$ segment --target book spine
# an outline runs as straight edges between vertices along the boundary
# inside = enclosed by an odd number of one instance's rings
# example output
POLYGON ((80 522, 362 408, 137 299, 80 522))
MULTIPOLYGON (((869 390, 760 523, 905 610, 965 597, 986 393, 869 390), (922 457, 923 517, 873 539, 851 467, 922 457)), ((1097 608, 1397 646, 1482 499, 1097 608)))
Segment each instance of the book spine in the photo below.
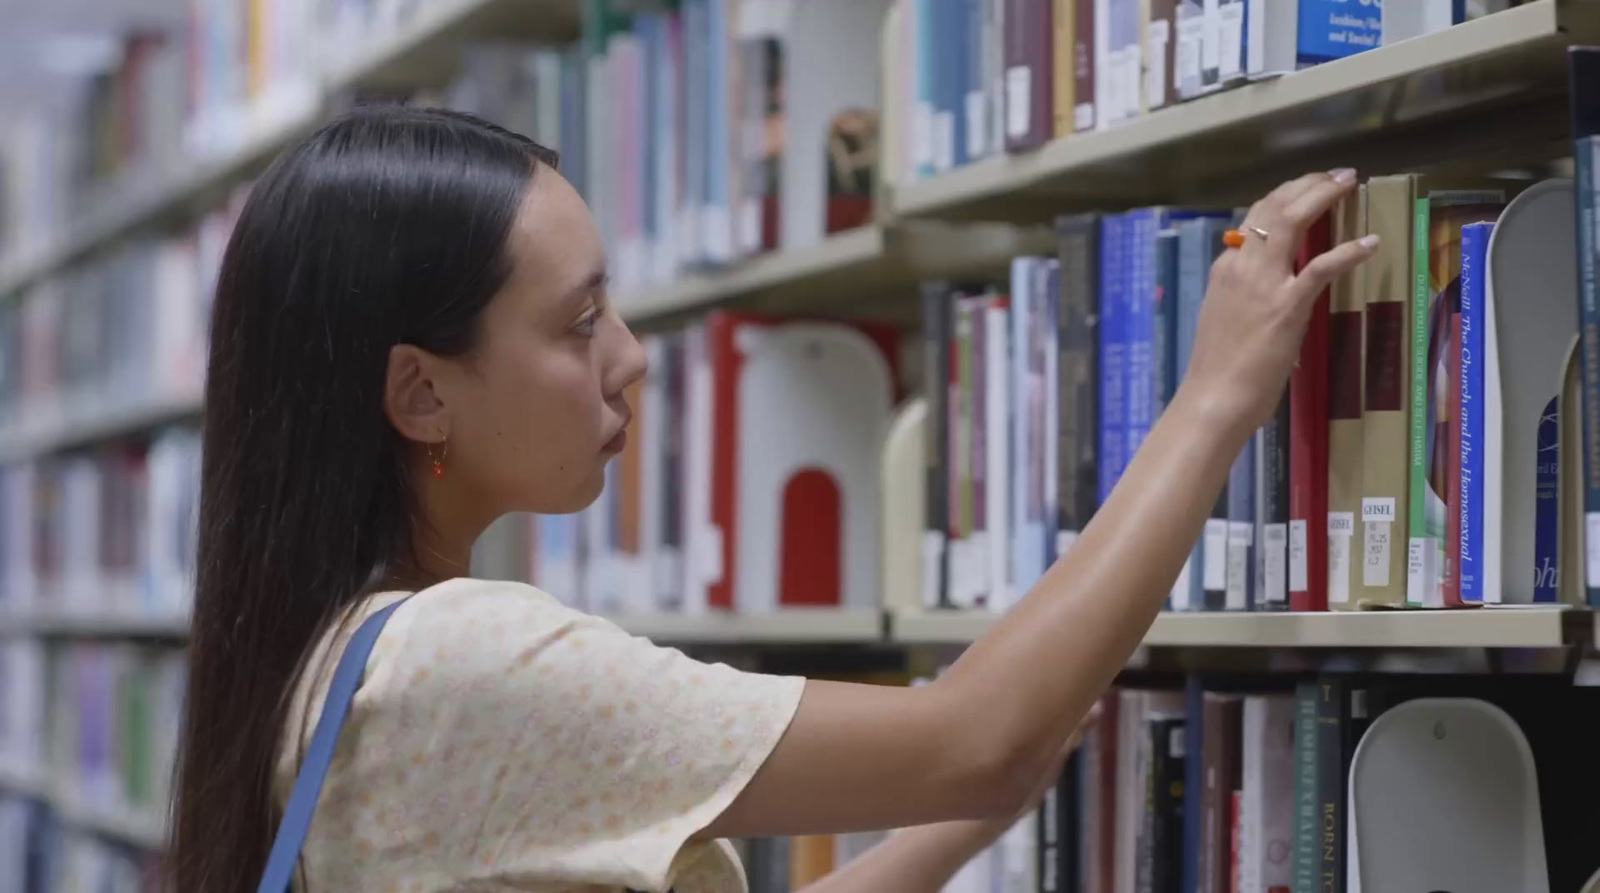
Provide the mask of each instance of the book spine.
POLYGON ((1031 39, 1028 33, 1034 17, 1030 7, 1035 0, 1006 0, 1004 19, 1005 34, 1003 63, 1005 74, 1005 147, 1007 151, 1023 151, 1033 146, 1032 136, 1041 125, 1034 121, 1036 90, 1040 87, 1030 52, 1031 39))
MULTIPOLYGON (((1600 202, 1600 136, 1587 136, 1576 141, 1575 154, 1578 255, 1580 275, 1580 313, 1579 317, 1582 373, 1583 406, 1585 587, 1587 602, 1592 607, 1600 607, 1600 273, 1600 223, 1596 220, 1600 202)), ((1579 102, 1575 88, 1574 105, 1579 102)))
POLYGON ((956 302, 953 353, 952 383, 953 465, 952 473, 951 576, 951 599, 959 608, 972 608, 975 594, 972 551, 974 526, 973 507, 974 483, 974 431, 973 356, 974 332, 973 305, 967 297, 956 302))
POLYGON ((1077 17, 1074 8, 1074 0, 1051 0, 1051 12, 1053 31, 1051 49, 1053 125, 1052 136, 1058 138, 1069 136, 1076 130, 1075 119, 1078 98, 1075 92, 1076 84, 1074 69, 1075 62, 1077 17))
POLYGON ((1293 791, 1294 801, 1293 824, 1292 882, 1291 893, 1321 893, 1317 878, 1320 861, 1318 842, 1320 824, 1317 811, 1318 745, 1318 711, 1319 695, 1316 683, 1306 682, 1297 686, 1295 694, 1294 780, 1293 791))
POLYGON ((1012 445, 1012 541, 1009 564, 1011 580, 1018 591, 1025 591, 1031 584, 1032 568, 1030 535, 1037 527, 1034 510, 1038 494, 1032 473, 1040 444, 1041 418, 1035 402, 1027 396, 1033 382, 1034 359, 1038 349, 1036 274, 1041 261, 1038 257, 1014 258, 1011 267, 1011 289, 1013 301, 1012 328, 1012 387, 1015 394, 1012 445))
MULTIPOLYGON (((1300 359, 1292 373, 1289 390, 1289 477, 1288 575, 1289 607, 1295 611, 1327 610, 1327 539, 1322 533, 1328 502, 1330 290, 1318 296, 1302 346, 1300 359)), ((1297 261, 1297 269, 1302 269, 1314 259, 1331 248, 1331 220, 1325 217, 1312 226, 1297 261)))
POLYGON ((926 608, 949 607, 947 532, 950 526, 948 482, 947 473, 951 465, 949 379, 952 301, 948 283, 930 282, 922 285, 922 327, 924 338, 923 374, 928 405, 927 436, 925 440, 925 523, 921 554, 922 603, 926 608))
POLYGON ((1203 773, 1205 698, 1204 681, 1199 675, 1189 675, 1185 683, 1185 749, 1183 822, 1178 890, 1182 893, 1199 893, 1204 819, 1204 790, 1203 773))
POLYGON ((988 322, 990 302, 988 296, 978 296, 966 301, 971 327, 968 374, 968 391, 970 402, 968 429, 971 444, 970 467, 971 492, 969 506, 971 520, 969 541, 971 585, 970 606, 987 607, 992 604, 988 502, 989 480, 989 346, 988 322))
POLYGON ((1228 529, 1225 609, 1231 611, 1248 611, 1254 608, 1254 557, 1255 501, 1254 493, 1255 475, 1255 457, 1258 447, 1259 437, 1252 437, 1235 460, 1231 469, 1227 489, 1227 509, 1228 529))
POLYGON ((1033 105, 1027 141, 1028 147, 1037 147, 1049 141, 1053 135, 1054 127, 1053 36, 1054 32, 1052 0, 1029 0, 1027 7, 1030 17, 1027 24, 1028 63, 1032 73, 1032 90, 1030 98, 1033 105))
POLYGON ((912 121, 911 143, 916 176, 920 178, 931 177, 936 173, 934 143, 936 108, 937 53, 935 21, 935 0, 910 0, 913 12, 913 37, 915 65, 914 103, 912 121))
POLYGON ((1318 890, 1345 891, 1345 757, 1343 744, 1345 739, 1347 718, 1344 707, 1347 686, 1343 678, 1326 677, 1318 681, 1317 755, 1318 839, 1318 890))
POLYGON ((1156 390, 1151 410, 1152 419, 1159 417, 1175 395, 1179 375, 1177 367, 1177 303, 1179 268, 1178 253, 1178 235, 1176 229, 1162 229, 1155 237, 1155 259, 1156 275, 1152 301, 1154 322, 1152 342, 1153 379, 1156 384, 1156 390))
POLYGON ((1437 584, 1436 551, 1427 523, 1429 426, 1433 423, 1428 392, 1430 335, 1429 315, 1431 300, 1430 275, 1430 200, 1425 196, 1415 200, 1413 205, 1411 326, 1409 475, 1407 492, 1408 548, 1406 604, 1413 607, 1423 607, 1431 601, 1430 595, 1437 584))
POLYGON ((1122 293, 1128 337, 1125 392, 1126 406, 1126 461, 1131 462, 1153 423, 1153 403, 1158 386, 1154 376, 1156 271, 1156 211, 1145 209, 1129 213, 1125 230, 1126 250, 1124 265, 1128 282, 1122 293))
POLYGON ((1288 543, 1290 458, 1288 454, 1291 420, 1289 395, 1285 394, 1272 420, 1262 429, 1261 452, 1255 459, 1258 468, 1257 521, 1258 535, 1256 565, 1260 568, 1256 590, 1256 609, 1261 610, 1287 610, 1289 606, 1288 581, 1288 543))
POLYGON ((1461 404, 1460 489, 1460 529, 1459 596, 1463 604, 1483 603, 1482 579, 1484 454, 1482 448, 1484 433, 1484 359, 1485 354, 1484 277, 1487 248, 1494 224, 1481 223, 1464 226, 1462 235, 1461 298, 1462 351, 1459 368, 1461 404))
POLYGON ((985 401, 986 515, 989 542, 987 551, 989 604, 993 608, 1006 608, 1011 601, 1009 559, 1014 532, 1011 526, 1012 475, 1016 472, 1011 462, 1010 427, 1010 409, 1014 385, 1009 358, 1011 351, 1010 313, 1007 300, 1000 297, 992 297, 986 310, 985 329, 987 342, 985 351, 987 392, 985 401))
POLYGON ((1149 14, 1145 24, 1144 83, 1146 108, 1150 110, 1162 108, 1177 101, 1174 77, 1176 0, 1146 0, 1149 5, 1149 14))
POLYGON ((1100 399, 1099 502, 1106 500, 1120 477, 1126 461, 1127 401, 1125 391, 1127 376, 1127 325, 1123 296, 1124 285, 1125 221, 1121 216, 1109 216, 1103 219, 1101 243, 1100 322, 1100 399))
MULTIPOLYGON (((1327 552, 1328 607, 1337 611, 1356 608, 1362 570, 1355 534, 1361 507, 1362 475, 1365 454, 1363 412, 1365 272, 1341 277, 1331 286, 1329 304, 1328 503, 1324 542, 1327 552)), ((1362 185, 1355 200, 1346 199, 1334 210, 1334 243, 1341 244, 1365 233, 1367 185, 1362 185)), ((1311 530, 1312 536, 1323 536, 1323 530, 1311 530)))
POLYGON ((1059 513, 1055 551, 1058 557, 1069 549, 1097 509, 1099 493, 1098 471, 1099 321, 1098 306, 1100 255, 1100 217, 1087 215, 1060 219, 1057 224, 1061 283, 1059 302, 1060 351, 1058 363, 1059 435, 1058 447, 1059 513))
POLYGON ((958 165, 983 158, 990 153, 988 124, 989 114, 987 107, 988 80, 985 68, 985 40, 988 23, 987 5, 991 0, 962 0, 965 22, 961 36, 964 47, 965 76, 959 145, 958 165))
POLYGON ((1041 461, 1043 497, 1036 538, 1034 573, 1028 585, 1040 579, 1059 556, 1061 491, 1060 476, 1064 460, 1058 451, 1062 423, 1060 381, 1061 346, 1060 331, 1061 301, 1061 265, 1057 258, 1047 258, 1040 265, 1036 280, 1038 290, 1039 318, 1035 327, 1038 332, 1038 373, 1041 384, 1043 424, 1038 449, 1041 461))
POLYGON ((1441 562, 1441 582, 1443 605, 1458 606, 1462 605, 1459 572, 1461 549, 1461 511, 1462 475, 1461 454, 1462 428, 1462 379, 1460 374, 1462 351, 1462 315, 1458 312, 1451 315, 1451 334, 1447 349, 1448 363, 1449 419, 1446 429, 1446 519, 1444 551, 1441 562))
POLYGON ((1409 530, 1407 491, 1409 463, 1411 356, 1409 346, 1414 176, 1374 177, 1368 184, 1367 218, 1369 231, 1382 239, 1376 254, 1366 265, 1364 404, 1362 422, 1364 448, 1358 542, 1353 545, 1360 557, 1359 604, 1394 607, 1406 604, 1407 553, 1396 546, 1395 537, 1409 530))
POLYGON ((1074 84, 1073 93, 1075 101, 1073 128, 1077 132, 1091 131, 1097 127, 1096 34, 1098 0, 1073 0, 1076 23, 1074 30, 1073 56, 1072 60, 1074 84))

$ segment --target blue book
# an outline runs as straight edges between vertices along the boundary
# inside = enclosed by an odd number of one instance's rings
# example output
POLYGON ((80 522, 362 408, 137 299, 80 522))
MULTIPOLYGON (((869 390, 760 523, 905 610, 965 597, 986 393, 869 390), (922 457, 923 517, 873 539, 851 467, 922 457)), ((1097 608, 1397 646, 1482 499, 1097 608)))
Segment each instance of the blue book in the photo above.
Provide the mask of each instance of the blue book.
POLYGON ((1179 268, 1179 237, 1176 229, 1168 228, 1161 231, 1156 238, 1156 261, 1157 271, 1154 301, 1155 307, 1154 358, 1157 393, 1154 404, 1154 414, 1157 419, 1175 394, 1180 374, 1177 364, 1177 303, 1179 268))
POLYGON ((913 36, 915 63, 914 103, 911 134, 916 165, 916 176, 920 178, 931 177, 935 172, 933 142, 938 72, 934 26, 935 12, 935 0, 912 0, 913 36))
POLYGON ((1485 392, 1485 280, 1487 251, 1494 223, 1475 223, 1463 226, 1460 285, 1462 350, 1459 373, 1461 385, 1460 482, 1460 550, 1459 569, 1461 599, 1467 603, 1477 604, 1483 602, 1482 551, 1484 547, 1483 524, 1484 457, 1483 453, 1485 392))
POLYGON ((965 73, 961 125, 957 148, 958 166, 989 155, 988 136, 988 124, 990 117, 987 111, 986 97, 990 86, 985 75, 985 56, 983 42, 985 32, 987 4, 993 0, 962 0, 966 15, 962 31, 965 73))
MULTIPOLYGON (((633 161, 639 168, 636 175, 641 188, 640 205, 640 233, 643 251, 652 251, 660 234, 656 226, 656 179, 658 156, 668 138, 662 130, 665 108, 652 84, 663 79, 666 32, 665 18, 659 14, 643 13, 634 18, 634 32, 638 39, 641 58, 636 73, 635 91, 638 98, 638 130, 645 144, 629 154, 635 157, 633 161)), ((640 272, 648 282, 649 256, 648 252, 639 258, 640 272)))
POLYGON ((1600 563, 1595 557, 1600 547, 1593 532, 1600 529, 1600 280, 1597 276, 1597 266, 1600 262, 1600 233, 1596 232, 1595 216, 1600 207, 1600 76, 1600 48, 1573 47, 1569 50, 1570 100, 1576 176, 1576 198, 1580 303, 1579 319, 1583 417, 1583 466, 1585 525, 1585 592, 1590 607, 1600 607, 1600 563))
POLYGON ((1203 761, 1204 711, 1204 682, 1200 676, 1190 675, 1186 677, 1185 772, 1184 822, 1180 882, 1180 893, 1200 893, 1200 851, 1202 838, 1204 791, 1203 761))
POLYGON ((1166 346, 1159 312, 1162 265, 1160 235, 1184 220, 1205 219, 1226 221, 1226 214, 1164 207, 1150 207, 1128 212, 1124 217, 1128 222, 1124 230, 1128 256, 1124 264, 1129 286, 1124 294, 1128 323, 1127 382, 1127 457, 1131 460, 1151 428, 1165 403, 1168 364, 1163 357, 1166 346))
POLYGON ((706 24, 708 45, 706 85, 709 111, 708 124, 709 145, 707 155, 708 174, 706 219, 703 228, 708 259, 713 263, 725 263, 732 260, 734 255, 733 220, 734 208, 730 191, 730 174, 733 162, 732 154, 733 126, 730 104, 720 94, 730 79, 730 0, 709 0, 706 24))
POLYGON ((1126 400, 1128 329, 1124 303, 1125 218, 1121 215, 1108 215, 1102 220, 1100 302, 1100 425, 1099 502, 1104 505, 1120 477, 1127 459, 1126 448, 1127 405, 1126 400))
POLYGON ((1351 3, 1347 0, 1299 0, 1297 62, 1301 67, 1346 57, 1382 45, 1382 11, 1376 4, 1369 7, 1351 3))

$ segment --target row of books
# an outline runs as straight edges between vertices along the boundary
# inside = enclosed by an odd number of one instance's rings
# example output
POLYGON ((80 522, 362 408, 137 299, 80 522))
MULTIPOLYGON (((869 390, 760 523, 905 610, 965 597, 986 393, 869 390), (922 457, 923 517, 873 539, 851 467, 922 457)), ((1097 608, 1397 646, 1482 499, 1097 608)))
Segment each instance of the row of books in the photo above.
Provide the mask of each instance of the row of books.
POLYGON ((318 101, 318 77, 339 57, 395 25, 396 18, 437 3, 385 3, 324 0, 195 0, 173 20, 143 22, 109 41, 103 64, 65 90, 66 101, 32 106, 0 139, 0 255, 28 254, 68 234, 65 230, 104 201, 115 201, 184 172, 186 165, 229 156, 259 136, 312 113, 318 101))
POLYGON ((172 427, 148 440, 114 444, 82 452, 0 467, 0 613, 104 617, 173 617, 186 615, 192 598, 199 485, 200 437, 192 428, 172 427))
POLYGON ((578 47, 560 50, 500 44, 474 47, 465 54, 462 81, 443 95, 448 104, 483 115, 561 151, 564 174, 585 194, 614 259, 613 281, 620 293, 668 283, 690 269, 725 264, 764 251, 799 248, 870 219, 876 151, 876 34, 886 2, 812 2, 797 16, 788 0, 689 0, 638 4, 604 0, 584 5, 583 37, 578 47))
POLYGON ((0 889, 22 893, 155 893, 160 889, 157 854, 104 839, 64 823, 45 802, 0 794, 0 889))
MULTIPOLYGON (((1378 258, 1336 284, 1318 305, 1293 381, 1275 416, 1243 451, 1170 600, 1174 610, 1318 610, 1369 607, 1455 607, 1488 603, 1582 602, 1576 343, 1577 297, 1572 181, 1442 181, 1403 174, 1374 178, 1310 235, 1301 261, 1371 231, 1383 239, 1378 258)), ((1004 609, 1075 541, 1179 386, 1189 360, 1212 263, 1235 212, 1147 207, 1120 214, 1075 216, 1058 220, 1059 256, 1018 258, 1006 285, 929 283, 924 295, 924 378, 928 397, 922 581, 923 607, 1004 609)))
POLYGON ((1451 845, 1432 846, 1440 838, 1473 839, 1502 875, 1536 868, 1552 889, 1580 889, 1600 865, 1583 837, 1595 820, 1577 780, 1592 777, 1581 738, 1562 730, 1562 723, 1594 701, 1591 692, 1555 678, 1501 679, 1333 674, 1297 681, 1191 676, 1179 687, 1137 686, 1113 689, 1101 699, 1101 716, 1043 806, 1039 823, 1040 890, 1049 893, 1117 893, 1145 890, 1191 893, 1337 893, 1362 889, 1460 889, 1459 867, 1483 861, 1451 845), (1455 742, 1460 713, 1435 711, 1460 706, 1465 699, 1505 717, 1495 732, 1525 739, 1526 760, 1498 762, 1490 771, 1503 791, 1461 774, 1474 766, 1469 744, 1455 742), (1384 845, 1370 829, 1377 814, 1426 816, 1431 826, 1384 845), (1421 738, 1395 733, 1403 704, 1429 717, 1421 738), (1395 759, 1414 782, 1402 790, 1376 790, 1370 781, 1393 769, 1395 759), (1504 789, 1531 796, 1532 807, 1515 815, 1502 815, 1504 789), (1531 854, 1523 833, 1531 828, 1531 854))
POLYGON ((1113 127, 1161 108, 1230 87, 1335 60, 1517 5, 1517 0, 1412 0, 1402 3, 1351 3, 1333 0, 897 0, 885 25, 882 49, 886 122, 884 165, 886 180, 897 183, 931 177, 986 157, 1035 148, 1053 139, 1113 127))
POLYGON ((18 299, 0 302, 0 420, 0 432, 11 435, 50 429, 147 406, 197 401, 203 389, 211 299, 222 254, 243 199, 242 188, 222 207, 202 218, 191 230, 169 237, 139 237, 30 288, 18 299))

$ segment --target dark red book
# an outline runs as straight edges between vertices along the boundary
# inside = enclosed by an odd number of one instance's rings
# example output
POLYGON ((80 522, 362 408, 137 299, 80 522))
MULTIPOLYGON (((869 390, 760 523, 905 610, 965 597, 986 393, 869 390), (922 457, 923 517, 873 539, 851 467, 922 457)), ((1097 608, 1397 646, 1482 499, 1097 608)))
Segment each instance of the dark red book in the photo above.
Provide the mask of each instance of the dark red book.
POLYGON ((1451 314, 1449 340, 1446 347, 1449 417, 1445 427, 1446 449, 1446 491, 1447 503, 1445 537, 1445 551, 1442 563, 1442 575, 1443 601, 1447 607, 1462 607, 1460 568, 1461 542, 1461 414, 1462 400, 1461 381, 1462 315, 1458 310, 1451 314))
POLYGON ((1006 150, 1014 152, 1036 148, 1052 139, 1054 130, 1053 81, 1053 16, 1051 0, 1005 0, 1003 45, 1005 122, 1004 134, 1006 150))
MULTIPOLYGON (((1289 532, 1289 606, 1292 611, 1327 611, 1327 539, 1323 532, 1328 509, 1329 335, 1329 294, 1326 290, 1317 300, 1302 347, 1299 362, 1290 379, 1289 532)), ((1296 265, 1297 271, 1331 247, 1332 221, 1326 217, 1314 224, 1301 248, 1296 265)))

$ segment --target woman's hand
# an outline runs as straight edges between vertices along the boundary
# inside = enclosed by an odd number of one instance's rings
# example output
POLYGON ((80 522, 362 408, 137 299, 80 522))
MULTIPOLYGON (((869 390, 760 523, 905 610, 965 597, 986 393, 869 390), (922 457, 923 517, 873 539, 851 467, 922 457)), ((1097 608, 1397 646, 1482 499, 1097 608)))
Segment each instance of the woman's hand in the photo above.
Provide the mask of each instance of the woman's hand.
POLYGON ((1332 248, 1296 275, 1293 262, 1310 226, 1356 188, 1356 171, 1346 169, 1310 175, 1283 184, 1252 207, 1240 228, 1246 238, 1243 247, 1227 250, 1214 262, 1188 370, 1174 402, 1196 403, 1209 416, 1239 432, 1248 433, 1265 423, 1275 409, 1297 357, 1314 303, 1334 279, 1351 271, 1375 252, 1377 236, 1370 236, 1332 248), (1264 239, 1251 228, 1266 232, 1264 239))

